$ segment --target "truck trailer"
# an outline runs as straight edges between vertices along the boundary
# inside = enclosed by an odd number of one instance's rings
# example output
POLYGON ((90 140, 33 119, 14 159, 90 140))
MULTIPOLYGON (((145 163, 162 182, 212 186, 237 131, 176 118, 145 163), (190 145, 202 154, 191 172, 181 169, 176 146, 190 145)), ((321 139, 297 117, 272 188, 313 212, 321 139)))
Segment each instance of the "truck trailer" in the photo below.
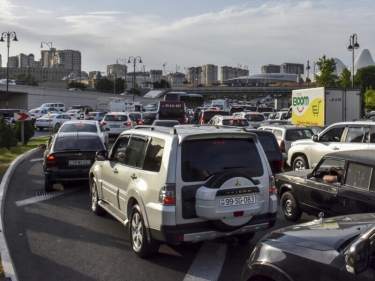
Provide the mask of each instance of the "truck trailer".
POLYGON ((288 115, 294 125, 315 126, 326 126, 338 122, 347 121, 351 121, 355 119, 361 119, 363 114, 361 89, 357 88, 336 88, 320 87, 318 88, 314 88, 295 90, 292 91, 292 104, 289 110, 288 115))

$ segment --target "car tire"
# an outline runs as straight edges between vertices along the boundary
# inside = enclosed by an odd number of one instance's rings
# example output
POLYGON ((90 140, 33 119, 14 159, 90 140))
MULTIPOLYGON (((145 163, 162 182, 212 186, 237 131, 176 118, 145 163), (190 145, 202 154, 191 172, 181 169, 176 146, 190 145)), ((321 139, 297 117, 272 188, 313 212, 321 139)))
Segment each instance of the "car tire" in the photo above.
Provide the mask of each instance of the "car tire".
POLYGON ((135 204, 133 207, 131 212, 129 230, 130 243, 133 250, 135 254, 142 258, 154 255, 158 252, 160 244, 150 244, 148 241, 147 233, 142 213, 140 209, 139 205, 135 204))
POLYGON ((45 188, 44 186, 45 191, 49 192, 52 191, 53 191, 53 184, 45 175, 45 188))
POLYGON ((309 166, 307 160, 305 156, 297 156, 293 162, 293 170, 302 170, 309 169, 309 166))
POLYGON ((91 208, 94 214, 98 215, 102 215, 105 213, 104 209, 100 207, 99 203, 99 199, 97 187, 96 180, 95 178, 92 178, 91 183, 91 188, 90 190, 92 202, 91 208))
POLYGON ((302 216, 302 212, 293 194, 293 193, 288 191, 283 194, 281 198, 281 203, 280 201, 282 211, 286 220, 294 222, 299 220, 302 216))

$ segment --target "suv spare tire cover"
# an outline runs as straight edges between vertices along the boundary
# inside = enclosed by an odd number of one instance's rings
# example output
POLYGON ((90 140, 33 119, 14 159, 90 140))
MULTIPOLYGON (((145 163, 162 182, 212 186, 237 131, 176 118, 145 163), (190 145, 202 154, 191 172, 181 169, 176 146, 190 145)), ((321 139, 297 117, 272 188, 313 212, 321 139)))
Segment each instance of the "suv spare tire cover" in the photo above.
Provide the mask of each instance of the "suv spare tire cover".
POLYGON ((264 188, 260 185, 258 180, 254 180, 248 175, 246 173, 233 171, 226 172, 214 175, 206 184, 198 189, 196 193, 196 212, 198 217, 212 221, 215 226, 222 230, 233 230, 238 229, 249 222, 253 216, 262 212, 264 208, 264 188), (255 203, 229 206, 220 206, 220 199, 246 196, 250 196, 255 194, 255 203), (243 216, 234 217, 234 211, 244 211, 243 216))

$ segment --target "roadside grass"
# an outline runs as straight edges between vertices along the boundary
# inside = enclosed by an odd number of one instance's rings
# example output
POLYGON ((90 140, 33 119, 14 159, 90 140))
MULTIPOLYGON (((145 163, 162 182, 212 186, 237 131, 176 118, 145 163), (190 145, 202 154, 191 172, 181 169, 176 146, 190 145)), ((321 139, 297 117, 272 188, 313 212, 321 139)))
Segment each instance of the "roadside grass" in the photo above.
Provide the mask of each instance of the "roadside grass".
POLYGON ((49 136, 44 136, 42 137, 34 138, 30 139, 26 146, 21 146, 23 145, 19 142, 18 141, 18 145, 13 147, 9 150, 5 148, 0 148, 0 178, 2 181, 2 179, 8 168, 14 159, 15 159, 20 155, 30 150, 36 148, 39 144, 43 144, 51 137, 49 136))

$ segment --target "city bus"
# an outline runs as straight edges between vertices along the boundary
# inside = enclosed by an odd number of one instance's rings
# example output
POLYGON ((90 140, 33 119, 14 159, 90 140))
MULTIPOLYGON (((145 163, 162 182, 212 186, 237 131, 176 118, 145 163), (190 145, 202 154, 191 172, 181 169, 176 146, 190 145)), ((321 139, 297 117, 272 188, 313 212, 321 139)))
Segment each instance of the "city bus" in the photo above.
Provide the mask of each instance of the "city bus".
POLYGON ((204 99, 202 95, 198 94, 189 94, 185 92, 169 92, 164 96, 164 100, 167 101, 178 101, 185 102, 186 107, 189 109, 195 109, 196 107, 200 107, 204 105, 204 99))

